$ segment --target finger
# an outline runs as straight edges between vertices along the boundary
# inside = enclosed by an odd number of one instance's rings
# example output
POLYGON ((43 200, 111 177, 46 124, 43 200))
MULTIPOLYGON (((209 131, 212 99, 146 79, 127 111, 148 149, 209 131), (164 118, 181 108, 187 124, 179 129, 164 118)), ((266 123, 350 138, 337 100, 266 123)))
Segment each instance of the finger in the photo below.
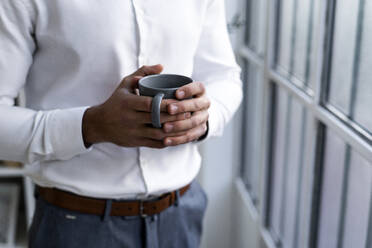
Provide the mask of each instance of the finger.
POLYGON ((199 96, 205 93, 205 89, 204 85, 200 82, 193 82, 191 83, 186 85, 180 88, 176 91, 176 95, 177 99, 185 99, 190 98, 194 96, 199 96))
POLYGON ((133 110, 147 112, 151 112, 152 99, 151 97, 134 95, 135 94, 127 94, 125 97, 124 103, 122 104, 126 105, 122 107, 128 107, 133 110))
POLYGON ((207 128, 206 124, 204 124, 190 130, 184 135, 175 137, 168 137, 164 139, 164 144, 167 146, 174 146, 183 144, 191 142, 196 140, 203 135, 204 135, 207 130, 207 128))
MULTIPOLYGON (((124 104, 128 106, 130 108, 134 110, 146 112, 151 112, 152 101, 153 99, 152 97, 144 96, 140 96, 133 94, 126 94, 124 104)), ((178 102, 177 100, 171 99, 166 99, 161 101, 160 111, 165 112, 167 112, 167 106, 170 104, 178 102)))
POLYGON ((164 112, 162 112, 160 117, 160 121, 162 124, 168 122, 172 122, 185 120, 191 118, 191 114, 190 112, 182 113, 175 115, 169 115, 168 113, 164 112))
POLYGON ((179 121, 172 122, 168 122, 163 125, 163 129, 166 133, 173 132, 177 132, 189 130, 203 124, 203 123, 207 122, 207 121, 209 117, 208 111, 198 111, 200 112, 195 112, 191 117, 191 118, 179 121))
POLYGON ((176 114, 186 112, 194 112, 209 108, 210 104, 210 100, 206 97, 197 97, 199 98, 194 98, 187 100, 185 100, 169 104, 168 107, 168 113, 172 114, 176 114))
MULTIPOLYGON (((169 115, 168 113, 162 112, 160 114, 160 122, 162 123, 178 121, 187 119, 191 117, 191 113, 190 112, 182 113, 175 115, 169 115)), ((136 111, 133 117, 140 121, 138 123, 149 124, 153 123, 152 122, 151 112, 142 112, 136 111)))
POLYGON ((138 128, 137 131, 136 135, 140 137, 149 139, 161 141, 165 138, 168 137, 181 136, 186 134, 186 132, 182 132, 166 133, 161 129, 149 127, 145 127, 141 128, 138 128))
POLYGON ((166 147, 163 142, 163 141, 154 140, 146 138, 141 138, 139 142, 139 146, 148 147, 152 148, 161 149, 166 147))
POLYGON ((170 104, 179 102, 178 100, 172 99, 163 99, 161 103, 161 111, 164 112, 168 112, 168 107, 170 104))
POLYGON ((145 76, 149 75, 158 74, 162 72, 163 68, 164 67, 160 64, 156 64, 158 65, 147 66, 143 66, 138 69, 138 70, 131 74, 131 76, 145 76))

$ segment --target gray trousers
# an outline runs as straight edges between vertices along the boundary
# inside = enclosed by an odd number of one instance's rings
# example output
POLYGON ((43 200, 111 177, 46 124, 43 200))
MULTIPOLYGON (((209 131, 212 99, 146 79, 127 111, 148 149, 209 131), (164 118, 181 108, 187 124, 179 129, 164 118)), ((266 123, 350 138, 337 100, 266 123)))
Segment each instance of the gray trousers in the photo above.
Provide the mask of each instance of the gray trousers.
MULTIPOLYGON (((159 214, 151 216, 143 217, 136 216, 132 217, 127 217, 109 216, 107 213, 103 216, 84 214, 63 209, 52 205, 37 197, 36 209, 32 224, 29 233, 29 248, 108 248, 125 247, 134 248, 138 247, 155 248, 166 248, 170 247, 181 248, 185 247, 189 248, 199 247, 202 230, 202 221, 207 205, 207 198, 205 192, 195 180, 191 185, 190 189, 173 205, 159 214)), ((111 201, 107 201, 108 209, 111 201)))

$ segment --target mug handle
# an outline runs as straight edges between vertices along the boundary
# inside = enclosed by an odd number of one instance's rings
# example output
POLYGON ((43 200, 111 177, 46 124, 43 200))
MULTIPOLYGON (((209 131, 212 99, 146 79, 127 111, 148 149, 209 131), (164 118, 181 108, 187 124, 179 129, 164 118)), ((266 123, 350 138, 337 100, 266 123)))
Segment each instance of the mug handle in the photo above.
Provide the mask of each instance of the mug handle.
POLYGON ((160 120, 160 108, 161 102, 164 96, 164 93, 159 93, 153 98, 152 102, 151 117, 152 121, 152 125, 156 128, 161 128, 162 126, 160 120))

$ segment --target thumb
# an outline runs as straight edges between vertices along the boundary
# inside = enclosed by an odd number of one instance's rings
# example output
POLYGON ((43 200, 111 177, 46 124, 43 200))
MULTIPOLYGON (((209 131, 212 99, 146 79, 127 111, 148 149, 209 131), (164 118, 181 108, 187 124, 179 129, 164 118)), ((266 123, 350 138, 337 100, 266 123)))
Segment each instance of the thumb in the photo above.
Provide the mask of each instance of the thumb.
POLYGON ((118 88, 126 88, 129 92, 134 93, 134 91, 137 87, 138 89, 138 83, 142 76, 128 76, 130 77, 125 78, 119 86, 118 88))
POLYGON ((158 65, 148 66, 143 66, 133 73, 126 77, 124 79, 119 86, 119 88, 125 88, 129 90, 129 91, 133 93, 135 88, 138 88, 138 81, 143 77, 147 75, 158 74, 163 70, 163 66, 160 64, 156 64, 158 65))

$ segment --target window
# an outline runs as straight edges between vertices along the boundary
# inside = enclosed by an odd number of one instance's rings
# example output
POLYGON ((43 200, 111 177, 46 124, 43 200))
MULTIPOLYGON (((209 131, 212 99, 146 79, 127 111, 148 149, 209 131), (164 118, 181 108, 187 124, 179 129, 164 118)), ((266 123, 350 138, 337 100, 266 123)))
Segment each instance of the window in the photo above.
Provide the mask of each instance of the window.
POLYGON ((244 142, 242 148, 243 157, 241 177, 245 184, 250 198, 256 207, 260 216, 255 225, 260 227, 261 237, 269 248, 271 243, 276 247, 290 248, 305 247, 372 247, 372 111, 372 46, 372 2, 364 0, 265 0, 248 0, 246 37, 244 47, 238 52, 243 61, 245 93, 244 112, 244 142))

